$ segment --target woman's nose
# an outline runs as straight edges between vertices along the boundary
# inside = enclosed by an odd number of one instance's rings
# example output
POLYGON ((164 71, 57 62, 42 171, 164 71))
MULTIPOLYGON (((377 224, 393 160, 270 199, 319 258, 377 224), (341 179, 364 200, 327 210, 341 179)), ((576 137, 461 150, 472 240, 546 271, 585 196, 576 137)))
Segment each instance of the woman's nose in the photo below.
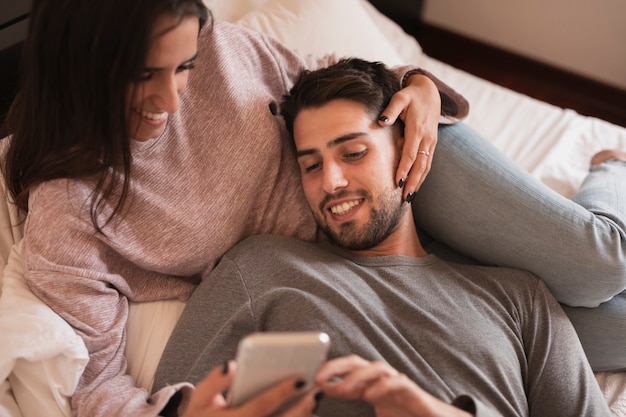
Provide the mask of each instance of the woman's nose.
POLYGON ((186 86, 187 82, 187 78, 186 74, 177 73, 166 77, 161 84, 158 94, 158 101, 156 104, 163 110, 171 114, 176 112, 178 110, 180 101, 180 94, 186 86))

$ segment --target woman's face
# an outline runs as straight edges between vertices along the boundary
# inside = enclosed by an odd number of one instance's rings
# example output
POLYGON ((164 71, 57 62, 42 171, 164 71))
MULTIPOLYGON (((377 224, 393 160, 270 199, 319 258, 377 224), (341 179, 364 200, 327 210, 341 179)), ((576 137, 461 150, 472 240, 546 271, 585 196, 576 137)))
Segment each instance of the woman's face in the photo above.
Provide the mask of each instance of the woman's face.
POLYGON ((197 43, 199 28, 199 19, 195 17, 187 17, 182 20, 166 14, 157 19, 153 32, 152 42, 147 55, 144 70, 139 80, 129 89, 134 92, 129 100, 130 114, 129 118, 130 136, 138 141, 145 141, 160 136, 164 129, 169 115, 176 112, 179 106, 179 95, 185 88, 188 82, 189 72, 193 67, 197 52, 197 43))

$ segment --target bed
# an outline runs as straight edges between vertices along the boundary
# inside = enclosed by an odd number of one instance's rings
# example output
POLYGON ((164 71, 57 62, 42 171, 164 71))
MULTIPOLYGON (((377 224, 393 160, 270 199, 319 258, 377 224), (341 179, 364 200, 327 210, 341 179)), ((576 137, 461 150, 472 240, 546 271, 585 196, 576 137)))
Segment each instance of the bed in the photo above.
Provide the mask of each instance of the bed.
MULTIPOLYGON (((426 68, 468 98, 472 107, 466 122, 529 172, 563 195, 570 197, 585 177, 591 155, 605 148, 620 148, 626 150, 626 129, 595 118, 584 117, 571 110, 562 109, 511 91, 444 64, 424 54, 416 40, 403 32, 400 27, 379 12, 366 0, 205 0, 217 19, 225 20, 272 35, 293 48, 318 54, 330 52, 382 61, 390 65, 408 63, 426 68)), ((0 200, 0 267, 4 267, 0 305, 0 417, 69 416, 69 398, 88 359, 87 352, 81 340, 64 321, 34 297, 25 285, 19 256, 21 233, 16 212, 3 195, 0 200)), ((184 306, 175 300, 131 305, 126 352, 129 371, 139 386, 150 389, 157 364, 167 339, 184 306)), ((597 373, 597 379, 615 416, 626 416, 626 373, 597 373)))

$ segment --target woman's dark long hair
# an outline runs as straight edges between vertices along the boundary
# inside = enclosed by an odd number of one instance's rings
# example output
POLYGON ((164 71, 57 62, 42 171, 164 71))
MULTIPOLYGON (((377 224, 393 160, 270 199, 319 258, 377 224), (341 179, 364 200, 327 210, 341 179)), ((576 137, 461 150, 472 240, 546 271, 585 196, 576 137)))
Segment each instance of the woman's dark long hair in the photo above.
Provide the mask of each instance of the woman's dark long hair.
POLYGON ((21 57, 19 91, 7 115, 3 133, 11 135, 3 171, 10 196, 21 211, 28 212, 29 191, 42 182, 60 178, 88 178, 96 180, 91 200, 91 219, 97 230, 110 221, 123 207, 129 191, 131 159, 127 104, 131 86, 142 72, 150 45, 152 30, 157 18, 165 13, 178 17, 198 16, 201 26, 212 23, 211 16, 201 0, 33 0, 29 26, 21 57), (111 203, 113 211, 103 224, 98 224, 98 216, 105 203, 111 203))

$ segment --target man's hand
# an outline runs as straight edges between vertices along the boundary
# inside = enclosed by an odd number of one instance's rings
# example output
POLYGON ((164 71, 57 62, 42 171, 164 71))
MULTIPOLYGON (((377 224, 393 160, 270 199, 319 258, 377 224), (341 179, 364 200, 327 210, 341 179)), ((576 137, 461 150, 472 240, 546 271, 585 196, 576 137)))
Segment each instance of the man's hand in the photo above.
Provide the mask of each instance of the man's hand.
POLYGON ((359 399, 374 405, 377 417, 470 417, 470 414, 432 396, 407 377, 385 363, 380 361, 370 362, 356 355, 331 360, 323 365, 316 378, 316 382, 323 391, 325 396, 354 400, 359 399))

